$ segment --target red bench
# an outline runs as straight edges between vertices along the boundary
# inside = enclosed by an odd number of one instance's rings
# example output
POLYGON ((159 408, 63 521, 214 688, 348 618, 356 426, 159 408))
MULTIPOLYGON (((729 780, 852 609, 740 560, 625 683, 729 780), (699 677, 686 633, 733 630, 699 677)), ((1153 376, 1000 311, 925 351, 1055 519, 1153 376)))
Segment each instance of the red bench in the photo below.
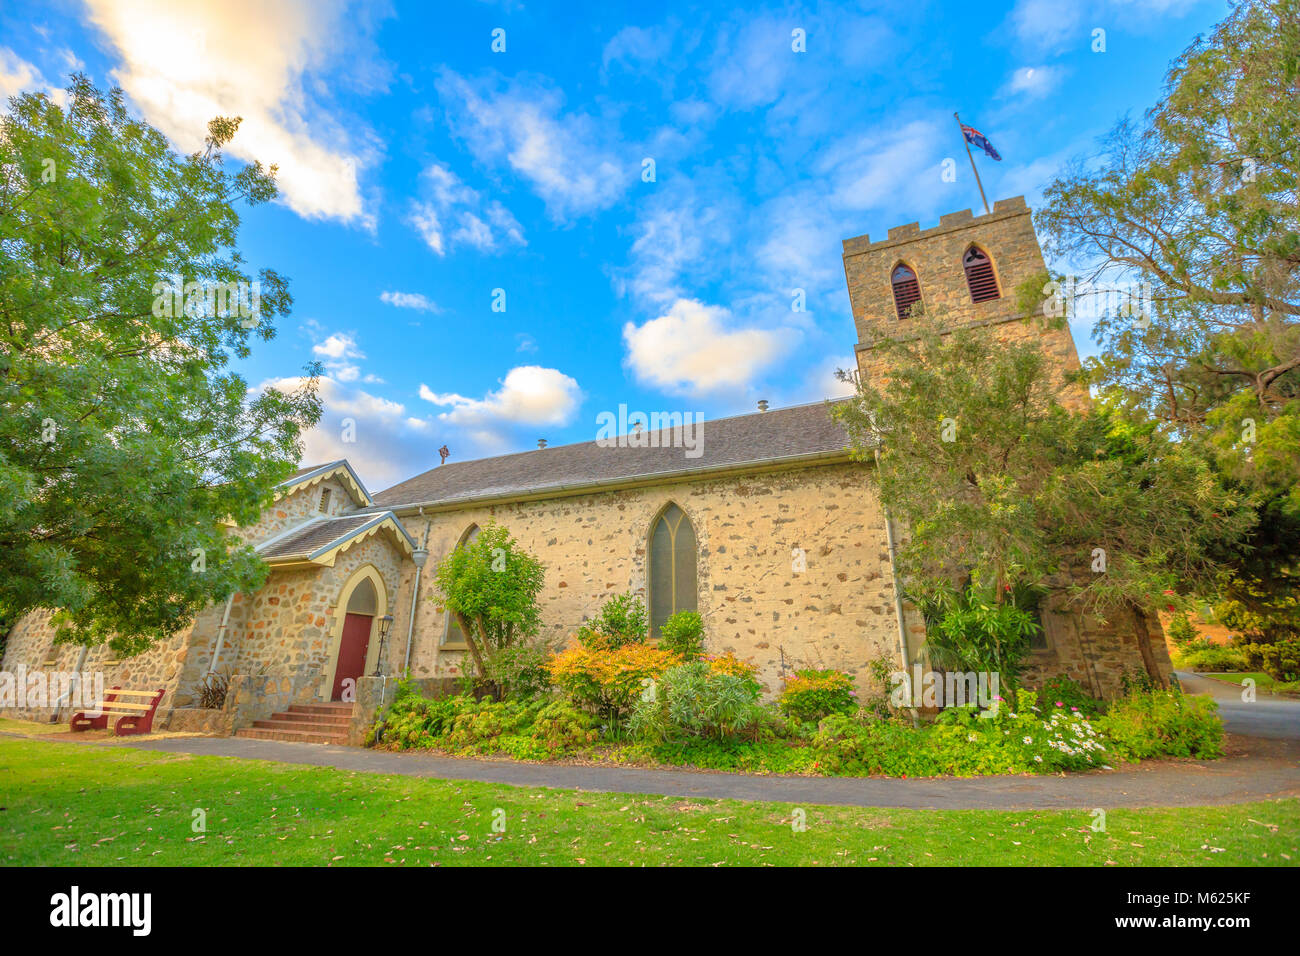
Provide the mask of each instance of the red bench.
POLYGON ((84 711, 76 713, 71 717, 70 726, 73 732, 107 728, 109 719, 116 718, 114 725, 114 735, 144 734, 151 731, 153 718, 165 690, 147 691, 124 690, 114 686, 107 694, 98 717, 89 715, 84 711))

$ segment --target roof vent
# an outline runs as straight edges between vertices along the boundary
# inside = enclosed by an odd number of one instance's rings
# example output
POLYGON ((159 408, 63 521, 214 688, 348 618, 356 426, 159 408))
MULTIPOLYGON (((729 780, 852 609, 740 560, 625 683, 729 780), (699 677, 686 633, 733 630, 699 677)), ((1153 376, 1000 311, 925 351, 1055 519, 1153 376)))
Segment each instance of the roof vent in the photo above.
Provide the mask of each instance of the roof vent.
POLYGON ((547 447, 547 441, 544 437, 540 439, 539 438, 537 446, 539 449, 543 449, 547 447))
POLYGON ((765 412, 768 410, 769 404, 768 400, 762 399, 757 402, 759 412, 765 412))

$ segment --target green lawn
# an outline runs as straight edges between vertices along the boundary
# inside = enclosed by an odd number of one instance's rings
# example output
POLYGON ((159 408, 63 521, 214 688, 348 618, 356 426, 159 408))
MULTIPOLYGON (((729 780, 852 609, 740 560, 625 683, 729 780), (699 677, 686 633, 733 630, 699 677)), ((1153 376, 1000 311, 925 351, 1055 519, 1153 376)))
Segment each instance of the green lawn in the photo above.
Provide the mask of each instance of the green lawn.
POLYGON ((665 864, 890 865, 1291 865, 1300 860, 1300 800, 1205 808, 1108 811, 1106 833, 1092 832, 1087 811, 1020 812, 885 810, 584 793, 370 774, 225 758, 164 754, 124 748, 0 738, 0 865, 661 865, 665 864), (206 834, 191 830, 196 808, 206 811, 206 834), (806 830, 795 832, 796 808, 806 816, 806 830))
POLYGON ((1300 682, 1278 682, 1265 672, 1216 672, 1214 673, 1203 673, 1202 676, 1240 685, 1244 679, 1249 678, 1254 679, 1257 690, 1264 693, 1283 694, 1294 694, 1300 692, 1300 682))

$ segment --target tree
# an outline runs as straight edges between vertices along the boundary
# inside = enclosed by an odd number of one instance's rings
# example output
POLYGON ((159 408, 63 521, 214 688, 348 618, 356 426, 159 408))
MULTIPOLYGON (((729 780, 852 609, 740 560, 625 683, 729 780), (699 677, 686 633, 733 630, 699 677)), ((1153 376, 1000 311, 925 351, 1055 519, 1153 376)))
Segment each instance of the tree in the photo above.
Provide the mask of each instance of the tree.
POLYGON ((106 96, 77 75, 63 110, 42 94, 15 97, 0 121, 0 427, 0 615, 15 618, 37 607, 57 609, 58 638, 91 645, 109 641, 119 654, 135 654, 181 629, 207 604, 261 583, 266 566, 225 522, 251 523, 300 458, 299 435, 319 417, 314 368, 300 392, 250 395, 246 381, 227 368, 232 359, 248 356, 251 341, 274 336, 273 316, 287 315, 291 300, 285 280, 269 269, 250 277, 236 246, 239 221, 234 202, 262 203, 275 196, 274 172, 253 164, 232 175, 224 169, 221 148, 236 133, 239 119, 214 119, 204 150, 179 158, 157 130, 129 116, 118 89, 106 96))
POLYGON ((877 464, 868 473, 883 503, 906 528, 897 558, 911 598, 924 605, 950 606, 967 581, 1000 603, 1032 589, 1066 590, 1074 605, 1103 614, 1118 608, 1145 608, 1173 586, 1205 583, 1219 570, 1211 550, 1244 534, 1255 515, 1220 487, 1207 464, 1151 424, 1136 424, 1105 404, 1073 413, 1059 405, 1043 354, 1035 341, 1001 342, 967 329, 945 334, 930 321, 914 339, 885 341, 876 346, 890 365, 888 384, 861 383, 856 397, 833 412, 849 431, 854 456, 877 464))
POLYGON ((536 601, 544 583, 545 567, 540 561, 522 549, 504 526, 489 522, 472 541, 460 545, 441 561, 435 570, 435 582, 447 610, 456 615, 480 677, 492 678, 492 656, 536 634, 540 627, 540 610, 536 601))
POLYGON ((1228 569, 1216 586, 1229 605, 1256 621, 1257 629, 1300 632, 1300 609, 1294 596, 1300 585, 1300 203, 1300 4, 1293 0, 1251 0, 1240 3, 1209 37, 1199 39, 1171 66, 1164 97, 1140 122, 1124 121, 1111 133, 1104 154, 1093 164, 1078 163, 1047 187, 1036 225, 1048 236, 1047 251, 1059 259, 1089 264, 1087 280, 1103 291, 1146 284, 1150 304, 1145 314, 1110 310, 1094 326, 1103 354, 1087 363, 1088 381, 1117 406, 1160 422, 1213 464, 1229 488, 1248 496, 1262 516, 1254 532, 1217 557, 1228 569))

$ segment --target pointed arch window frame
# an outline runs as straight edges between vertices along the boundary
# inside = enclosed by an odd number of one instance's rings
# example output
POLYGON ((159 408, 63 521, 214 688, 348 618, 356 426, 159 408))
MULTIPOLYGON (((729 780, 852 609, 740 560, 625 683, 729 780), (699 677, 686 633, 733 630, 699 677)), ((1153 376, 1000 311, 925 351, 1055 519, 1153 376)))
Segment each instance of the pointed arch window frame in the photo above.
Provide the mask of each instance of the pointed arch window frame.
MULTIPOLYGON (((450 650, 468 650, 469 646, 453 612, 448 608, 444 608, 444 628, 440 648, 450 650)), ((481 527, 476 522, 470 524, 461 535, 456 544, 457 549, 473 541, 481 531, 481 527)))
POLYGON ((699 611, 699 536, 689 515, 676 501, 667 501, 656 513, 650 522, 646 540, 646 593, 649 624, 649 638, 653 641, 659 638, 659 627, 671 614, 683 611, 699 611), (667 580, 656 580, 656 537, 662 525, 669 537, 667 580), (667 614, 662 614, 658 603, 661 597, 659 591, 666 585, 670 588, 667 614), (686 587, 683 578, 687 576, 687 569, 679 566, 679 560, 683 560, 688 552, 691 566, 689 570, 690 586, 686 587), (689 538, 682 536, 683 527, 689 534, 689 538))
MULTIPOLYGON (((967 290, 973 304, 995 301, 1004 297, 994 260, 988 249, 977 243, 970 243, 962 253, 961 262, 967 286, 967 290), (973 283, 972 278, 972 266, 967 264, 972 253, 976 253, 983 258, 983 265, 987 265, 987 270, 979 274, 973 283), (987 294, 991 288, 992 294, 987 294)), ((978 265, 973 268, 979 269, 978 265)))
POLYGON ((911 310, 919 304, 923 306, 923 295, 918 272, 910 263, 900 259, 890 269, 889 276, 891 295, 895 308, 896 318, 900 320, 911 318, 911 310), (904 270, 912 278, 899 280, 897 277, 900 270, 904 270), (904 298, 899 298, 900 286, 904 293, 904 298))

